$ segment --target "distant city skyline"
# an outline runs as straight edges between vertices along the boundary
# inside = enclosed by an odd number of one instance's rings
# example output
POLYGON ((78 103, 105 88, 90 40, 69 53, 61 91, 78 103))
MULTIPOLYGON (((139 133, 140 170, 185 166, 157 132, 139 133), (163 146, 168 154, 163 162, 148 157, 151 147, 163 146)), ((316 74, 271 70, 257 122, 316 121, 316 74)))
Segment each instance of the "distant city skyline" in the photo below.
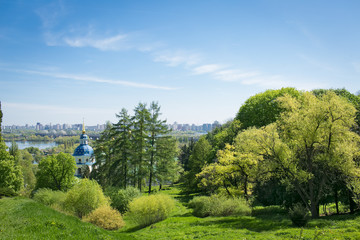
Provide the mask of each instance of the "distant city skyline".
MULTIPOLYGON (((80 123, 74 124, 61 123, 51 124, 53 123, 43 124, 38 122, 34 125, 29 124, 21 125, 1 125, 2 129, 7 130, 12 130, 31 129, 39 131, 44 130, 81 130, 84 124, 80 123)), ((204 123, 199 125, 192 123, 193 124, 183 123, 179 123, 175 121, 174 123, 167 123, 169 129, 176 131, 191 131, 204 132, 208 132, 217 127, 222 126, 217 120, 212 123, 204 123)), ((102 131, 106 128, 106 124, 96 124, 94 125, 85 125, 85 130, 96 131, 102 131)))
POLYGON ((162 118, 168 121, 200 124, 217 120, 221 123, 235 116, 241 105, 251 96, 269 89, 278 89, 282 87, 294 87, 300 90, 312 90, 318 88, 345 88, 355 94, 360 88, 360 31, 357 31, 360 21, 360 1, 320 0, 289 1, 285 0, 274 1, 264 0, 242 1, 231 0, 223 1, 214 0, 152 1, 120 1, 20 0, 0 0, 0 100, 2 104, 4 125, 22 125, 39 121, 50 123, 65 122, 71 124, 84 121, 89 125, 118 121, 114 115, 126 107, 132 115, 132 110, 140 102, 149 104, 156 100, 161 107, 162 118))

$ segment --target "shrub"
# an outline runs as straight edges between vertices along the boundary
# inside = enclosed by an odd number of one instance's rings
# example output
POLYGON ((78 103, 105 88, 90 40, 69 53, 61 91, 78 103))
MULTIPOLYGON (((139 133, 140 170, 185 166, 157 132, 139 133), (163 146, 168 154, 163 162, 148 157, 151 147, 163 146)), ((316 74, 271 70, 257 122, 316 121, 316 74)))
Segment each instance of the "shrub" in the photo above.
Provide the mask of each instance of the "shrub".
POLYGON ((98 183, 94 180, 85 179, 83 179, 70 190, 67 192, 64 204, 66 210, 72 212, 76 215, 80 217, 84 216, 88 214, 92 211, 101 206, 105 205, 109 205, 109 198, 105 197, 101 188, 98 183))
POLYGON ((310 215, 308 210, 300 203, 296 203, 289 211, 289 215, 292 222, 294 226, 301 227, 305 226, 308 223, 310 215))
POLYGON ((55 204, 62 205, 65 199, 66 195, 67 194, 61 191, 54 191, 50 189, 44 188, 40 188, 42 189, 37 190, 33 198, 34 200, 42 203, 43 204, 50 206, 55 204))
POLYGON ((120 189, 112 187, 106 189, 105 194, 110 197, 111 201, 111 206, 116 209, 121 213, 123 214, 128 211, 129 207, 129 203, 135 198, 142 196, 140 192, 137 188, 133 187, 128 187, 125 189, 120 189))
POLYGON ((138 198, 134 199, 129 205, 129 210, 128 214, 129 218, 141 226, 147 226, 165 219, 169 216, 175 205, 175 201, 167 195, 157 194, 155 195, 145 196, 138 198))
POLYGON ((103 205, 105 206, 101 206, 90 213, 83 218, 84 221, 89 222, 99 227, 109 230, 116 230, 124 226, 125 224, 121 215, 118 211, 114 209, 107 205, 103 205))
POLYGON ((223 196, 213 195, 209 197, 206 196, 196 197, 189 202, 189 207, 193 209, 193 215, 198 217, 217 216, 226 216, 235 215, 237 216, 248 215, 252 212, 250 208, 244 199, 238 198, 227 198, 223 196))

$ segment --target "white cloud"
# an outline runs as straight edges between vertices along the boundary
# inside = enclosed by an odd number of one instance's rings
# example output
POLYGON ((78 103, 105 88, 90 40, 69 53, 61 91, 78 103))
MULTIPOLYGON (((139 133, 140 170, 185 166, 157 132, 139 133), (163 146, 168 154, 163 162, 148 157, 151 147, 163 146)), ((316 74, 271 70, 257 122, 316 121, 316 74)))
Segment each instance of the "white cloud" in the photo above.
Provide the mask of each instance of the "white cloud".
POLYGON ((95 38, 90 36, 80 37, 64 37, 63 40, 66 45, 73 47, 91 47, 96 48, 102 50, 118 50, 125 47, 125 46, 120 43, 128 36, 120 34, 119 34, 114 36, 106 38, 95 38))
POLYGON ((160 62, 164 63, 168 66, 175 67, 180 65, 191 66, 192 66, 199 63, 200 62, 200 58, 198 54, 190 53, 183 51, 176 51, 172 52, 168 51, 164 51, 160 52, 157 52, 153 53, 155 62, 160 62))
POLYGON ((37 75, 47 76, 55 78, 66 79, 70 79, 72 80, 83 81, 101 83, 117 85, 121 85, 130 87, 141 88, 153 89, 166 90, 176 90, 176 88, 155 85, 149 84, 139 83, 127 81, 108 79, 90 76, 72 74, 53 72, 34 71, 32 70, 23 70, 5 69, 9 71, 20 72, 37 75))
POLYGON ((198 75, 203 74, 213 73, 214 72, 219 70, 223 68, 223 66, 218 64, 209 64, 205 65, 202 65, 193 69, 194 74, 198 75))
POLYGON ((229 82, 233 81, 237 81, 252 77, 259 75, 259 73, 257 72, 242 72, 237 70, 231 69, 226 69, 228 70, 223 70, 217 71, 213 73, 213 77, 216 79, 224 81, 229 81, 229 82))

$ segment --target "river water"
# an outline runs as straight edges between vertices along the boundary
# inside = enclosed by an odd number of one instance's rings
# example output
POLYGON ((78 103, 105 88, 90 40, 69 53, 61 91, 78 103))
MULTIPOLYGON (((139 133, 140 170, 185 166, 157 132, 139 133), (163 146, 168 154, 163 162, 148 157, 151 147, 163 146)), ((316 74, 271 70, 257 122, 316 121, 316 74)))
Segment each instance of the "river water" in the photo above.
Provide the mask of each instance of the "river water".
MULTIPOLYGON (((56 146, 59 145, 55 142, 41 141, 16 141, 17 144, 19 149, 24 149, 29 147, 33 147, 41 149, 51 148, 56 146)), ((10 147, 12 143, 7 141, 5 141, 5 144, 9 147, 10 147)))

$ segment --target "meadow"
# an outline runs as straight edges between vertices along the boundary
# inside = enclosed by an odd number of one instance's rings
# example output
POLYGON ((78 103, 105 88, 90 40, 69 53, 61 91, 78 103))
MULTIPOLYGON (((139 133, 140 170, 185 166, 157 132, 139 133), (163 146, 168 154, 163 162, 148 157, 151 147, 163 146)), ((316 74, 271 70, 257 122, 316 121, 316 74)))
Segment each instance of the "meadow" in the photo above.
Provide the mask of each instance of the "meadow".
POLYGON ((360 239, 360 218, 359 214, 348 215, 350 214, 323 216, 318 219, 310 220, 307 226, 303 228, 294 227, 289 219, 285 210, 277 206, 263 207, 254 207, 251 216, 227 217, 213 217, 199 218, 192 215, 191 210, 187 207, 187 203, 194 196, 181 194, 179 187, 168 187, 163 193, 167 194, 176 199, 176 207, 169 218, 147 227, 141 228, 131 221, 125 214, 124 218, 126 226, 116 231, 110 231, 99 228, 89 223, 83 222, 79 218, 61 213, 51 208, 29 199, 20 197, 0 199, 0 239, 360 239))

